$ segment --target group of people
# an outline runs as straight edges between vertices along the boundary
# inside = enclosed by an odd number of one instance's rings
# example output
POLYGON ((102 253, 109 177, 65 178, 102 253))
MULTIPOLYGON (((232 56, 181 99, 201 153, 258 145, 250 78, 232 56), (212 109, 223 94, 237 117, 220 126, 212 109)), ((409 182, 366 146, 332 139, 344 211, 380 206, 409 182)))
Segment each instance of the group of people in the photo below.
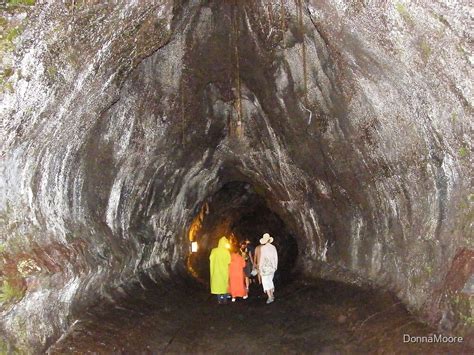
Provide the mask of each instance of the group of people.
POLYGON ((275 272, 278 266, 278 256, 276 248, 272 243, 274 239, 266 232, 259 241, 260 244, 254 249, 251 243, 247 240, 241 244, 238 252, 231 251, 232 247, 229 240, 224 236, 221 237, 216 248, 212 249, 210 256, 210 281, 211 293, 217 295, 217 300, 219 304, 223 304, 227 303, 227 299, 231 298, 233 303, 239 297, 247 300, 251 278, 255 277, 263 287, 263 290, 268 296, 266 303, 269 304, 273 302, 275 298, 273 281, 275 272))

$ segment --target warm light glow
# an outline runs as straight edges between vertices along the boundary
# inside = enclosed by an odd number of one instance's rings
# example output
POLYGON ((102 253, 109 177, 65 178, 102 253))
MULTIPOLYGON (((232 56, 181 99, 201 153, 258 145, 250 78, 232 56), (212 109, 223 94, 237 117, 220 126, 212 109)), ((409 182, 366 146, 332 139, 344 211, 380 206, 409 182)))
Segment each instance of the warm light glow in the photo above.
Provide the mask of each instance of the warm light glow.
POLYGON ((231 247, 230 243, 227 243, 226 246, 227 249, 230 249, 231 247))
POLYGON ((198 251, 198 243, 195 241, 191 243, 191 252, 195 253, 196 252, 198 251))

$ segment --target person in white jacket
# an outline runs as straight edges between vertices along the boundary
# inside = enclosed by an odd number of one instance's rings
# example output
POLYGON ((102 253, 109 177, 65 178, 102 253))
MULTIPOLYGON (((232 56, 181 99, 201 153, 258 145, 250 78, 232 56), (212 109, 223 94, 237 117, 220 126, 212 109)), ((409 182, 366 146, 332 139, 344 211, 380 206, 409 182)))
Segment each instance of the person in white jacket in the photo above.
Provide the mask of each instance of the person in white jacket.
POLYGON ((261 275, 263 289, 267 294, 268 298, 266 303, 269 304, 274 301, 274 285, 273 280, 275 271, 277 270, 278 264, 278 254, 275 246, 271 244, 273 242, 273 238, 267 233, 265 233, 260 240, 261 247, 260 248, 258 267, 259 274, 261 275))

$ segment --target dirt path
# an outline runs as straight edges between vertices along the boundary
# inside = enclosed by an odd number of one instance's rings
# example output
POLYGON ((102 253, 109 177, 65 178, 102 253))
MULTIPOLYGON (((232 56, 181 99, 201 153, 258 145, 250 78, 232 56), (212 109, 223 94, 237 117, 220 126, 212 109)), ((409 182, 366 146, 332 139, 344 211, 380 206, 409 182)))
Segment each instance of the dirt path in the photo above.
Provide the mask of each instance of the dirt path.
POLYGON ((297 282, 276 291, 276 302, 267 306, 261 290, 253 287, 250 299, 218 306, 214 299, 201 289, 187 294, 174 290, 146 292, 125 303, 106 307, 100 307, 88 314, 72 328, 70 334, 49 350, 54 353, 81 352, 184 353, 325 353, 329 354, 338 353, 473 353, 474 348, 472 342, 466 341, 460 344, 412 344, 403 342, 403 334, 418 336, 432 334, 434 330, 418 322, 390 295, 369 290, 363 290, 334 282, 319 281, 311 283, 297 282))

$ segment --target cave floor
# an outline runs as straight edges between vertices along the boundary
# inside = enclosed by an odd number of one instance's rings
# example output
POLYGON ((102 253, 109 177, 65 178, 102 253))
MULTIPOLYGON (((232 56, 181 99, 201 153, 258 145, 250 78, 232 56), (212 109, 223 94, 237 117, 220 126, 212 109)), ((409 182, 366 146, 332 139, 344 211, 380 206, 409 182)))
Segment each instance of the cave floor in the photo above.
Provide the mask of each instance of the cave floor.
POLYGON ((276 290, 276 302, 266 306, 263 293, 258 285, 252 285, 249 299, 218 306, 214 299, 202 289, 190 288, 190 292, 184 292, 182 287, 137 292, 135 296, 113 305, 97 305, 72 327, 66 336, 48 350, 53 353, 89 352, 104 353, 114 352, 139 353, 349 353, 473 353, 472 342, 465 341, 461 344, 403 343, 403 333, 415 336, 428 335, 436 331, 416 320, 393 296, 373 290, 366 290, 334 282, 320 281, 297 281, 276 290))

